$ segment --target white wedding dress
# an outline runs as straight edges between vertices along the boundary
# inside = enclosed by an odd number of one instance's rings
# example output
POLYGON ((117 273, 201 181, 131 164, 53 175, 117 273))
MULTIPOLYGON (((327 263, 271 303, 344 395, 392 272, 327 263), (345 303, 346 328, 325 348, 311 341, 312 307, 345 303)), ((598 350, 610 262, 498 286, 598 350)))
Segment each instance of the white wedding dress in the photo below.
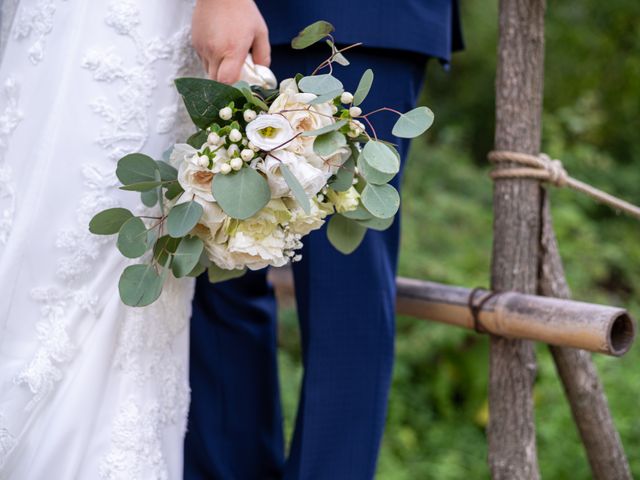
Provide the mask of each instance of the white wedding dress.
POLYGON ((88 221, 98 211, 118 205, 133 209, 140 203, 137 193, 119 191, 114 173, 117 160, 125 154, 139 150, 158 158, 179 136, 178 127, 188 128, 172 80, 199 68, 190 47, 190 22, 193 4, 190 0, 0 0, 3 12, 0 75, 0 480, 142 479, 182 479, 182 445, 189 400, 188 373, 188 324, 193 285, 189 280, 168 282, 160 300, 149 308, 135 309, 122 306, 117 291, 118 277, 127 263, 114 247, 114 237, 97 237, 88 232, 88 221))

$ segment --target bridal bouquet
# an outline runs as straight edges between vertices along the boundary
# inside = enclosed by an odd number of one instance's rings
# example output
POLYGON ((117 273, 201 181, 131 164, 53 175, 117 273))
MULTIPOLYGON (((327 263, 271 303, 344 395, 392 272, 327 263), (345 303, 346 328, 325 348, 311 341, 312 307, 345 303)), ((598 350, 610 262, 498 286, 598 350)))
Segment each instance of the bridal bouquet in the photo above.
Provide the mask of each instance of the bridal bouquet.
POLYGON ((175 145, 164 162, 136 152, 119 160, 116 173, 123 190, 140 192, 143 205, 160 208, 158 215, 137 216, 125 208, 113 208, 98 213, 90 223, 90 232, 101 235, 117 235, 117 248, 127 258, 138 258, 150 251, 147 262, 126 267, 119 282, 121 300, 129 306, 145 306, 157 300, 169 272, 176 277, 196 276, 206 272, 213 283, 242 275, 247 269, 255 270, 270 266, 280 267, 299 260, 303 237, 329 220, 327 231, 329 241, 345 255, 356 249, 368 229, 383 230, 390 226, 401 202, 398 193, 388 182, 400 171, 400 157, 392 144, 379 140, 369 117, 381 110, 390 110, 399 115, 392 134, 409 139, 427 131, 434 117, 426 106, 403 113, 387 108, 364 113, 360 106, 371 88, 374 76, 372 70, 365 71, 354 93, 347 92, 333 73, 334 64, 349 65, 343 53, 357 44, 338 49, 333 42, 333 25, 320 20, 301 31, 291 46, 300 50, 325 39, 332 53, 310 76, 297 75, 278 84, 269 69, 246 61, 243 80, 231 86, 200 78, 178 78, 175 84, 198 131, 183 143, 175 145))

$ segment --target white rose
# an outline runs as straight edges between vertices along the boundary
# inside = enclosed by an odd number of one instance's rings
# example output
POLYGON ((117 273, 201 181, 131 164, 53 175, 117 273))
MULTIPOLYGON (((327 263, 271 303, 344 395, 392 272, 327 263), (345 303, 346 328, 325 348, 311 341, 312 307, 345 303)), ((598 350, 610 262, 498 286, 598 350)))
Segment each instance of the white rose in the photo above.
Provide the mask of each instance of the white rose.
POLYGON ((325 222, 325 218, 333 212, 333 207, 329 204, 319 202, 314 198, 311 202, 311 207, 309 215, 300 207, 294 199, 285 199, 285 203, 289 206, 291 213, 291 219, 289 222, 290 231, 295 234, 306 235, 315 230, 319 229, 325 222))
MULTIPOLYGON (((331 106, 331 101, 315 105, 309 105, 310 101, 316 98, 315 94, 299 92, 294 79, 285 79, 280 86, 280 94, 274 101, 268 110, 270 114, 279 114, 287 118, 295 133, 316 130, 325 126, 335 123, 331 106)), ((312 152, 312 147, 315 136, 298 137, 283 148, 301 154, 307 154, 312 152)))
POLYGON ((268 89, 274 89, 277 85, 277 81, 272 71, 266 66, 255 64, 251 54, 248 54, 243 65, 241 72, 240 80, 245 81, 249 84, 268 89))
POLYGON ((308 162, 306 158, 289 151, 279 151, 274 153, 275 157, 268 154, 264 161, 257 164, 256 168, 266 174, 273 198, 283 197, 290 194, 290 189, 283 176, 280 170, 281 163, 287 165, 292 173, 297 179, 307 194, 312 197, 316 195, 325 185, 328 178, 324 172, 308 162))
POLYGON ((337 212, 342 213, 356 210, 359 204, 360 195, 354 187, 350 187, 349 189, 343 192, 338 192, 330 188, 327 192, 327 197, 334 205, 337 212))
POLYGON ((261 150, 268 151, 272 150, 282 145, 293 137, 295 133, 287 119, 280 115, 260 114, 252 121, 247 124, 246 130, 246 134, 250 142, 261 150))
POLYGON ((177 168, 178 166, 188 158, 191 158, 199 152, 195 148, 190 145, 185 143, 186 144, 175 144, 171 152, 169 159, 169 164, 177 168))
POLYGON ((194 195, 208 202, 214 201, 211 191, 211 183, 214 176, 214 173, 206 167, 202 167, 197 164, 197 155, 194 161, 190 160, 185 160, 179 165, 178 172, 178 181, 185 192, 182 196, 189 198, 194 195))

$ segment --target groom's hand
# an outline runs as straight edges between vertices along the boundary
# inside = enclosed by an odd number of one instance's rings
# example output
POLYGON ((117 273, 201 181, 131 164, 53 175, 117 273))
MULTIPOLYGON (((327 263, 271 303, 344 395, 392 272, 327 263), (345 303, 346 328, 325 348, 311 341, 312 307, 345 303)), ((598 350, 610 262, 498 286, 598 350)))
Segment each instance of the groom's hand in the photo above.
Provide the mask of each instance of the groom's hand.
POLYGON ((249 51, 251 50, 254 62, 261 65, 270 66, 270 46, 268 36, 268 30, 265 22, 253 0, 198 0, 193 14, 192 25, 192 42, 194 47, 199 55, 210 78, 225 83, 233 83, 239 79, 242 66, 249 51))

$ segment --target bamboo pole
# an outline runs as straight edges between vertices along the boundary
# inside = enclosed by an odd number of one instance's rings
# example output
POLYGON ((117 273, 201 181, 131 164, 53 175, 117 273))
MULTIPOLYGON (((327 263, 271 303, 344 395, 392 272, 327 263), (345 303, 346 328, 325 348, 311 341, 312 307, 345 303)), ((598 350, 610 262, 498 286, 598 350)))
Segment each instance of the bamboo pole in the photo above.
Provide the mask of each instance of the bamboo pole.
MULTIPOLYGON (((585 448, 593 476, 595 480, 631 480, 632 476, 620 437, 614 425, 602 384, 599 379, 595 366, 588 352, 571 348, 563 348, 556 346, 549 346, 566 395, 570 404, 573 417, 585 448)), ((563 267, 553 227, 548 195, 545 188, 543 195, 541 248, 542 256, 539 284, 540 294, 566 299, 571 298, 570 290, 566 281, 563 267)))
MULTIPOLYGON (((553 345, 574 347, 610 355, 621 356, 629 350, 635 337, 636 323, 626 310, 621 308, 512 292, 504 292, 498 296, 494 296, 483 305, 478 317, 484 330, 495 335, 539 341, 553 345)), ((399 277, 397 281, 397 313, 469 329, 475 329, 474 320, 467 301, 472 289, 399 277)), ((292 298, 294 294, 293 280, 290 269, 271 269, 270 278, 276 289, 279 299, 286 297, 292 298)))

